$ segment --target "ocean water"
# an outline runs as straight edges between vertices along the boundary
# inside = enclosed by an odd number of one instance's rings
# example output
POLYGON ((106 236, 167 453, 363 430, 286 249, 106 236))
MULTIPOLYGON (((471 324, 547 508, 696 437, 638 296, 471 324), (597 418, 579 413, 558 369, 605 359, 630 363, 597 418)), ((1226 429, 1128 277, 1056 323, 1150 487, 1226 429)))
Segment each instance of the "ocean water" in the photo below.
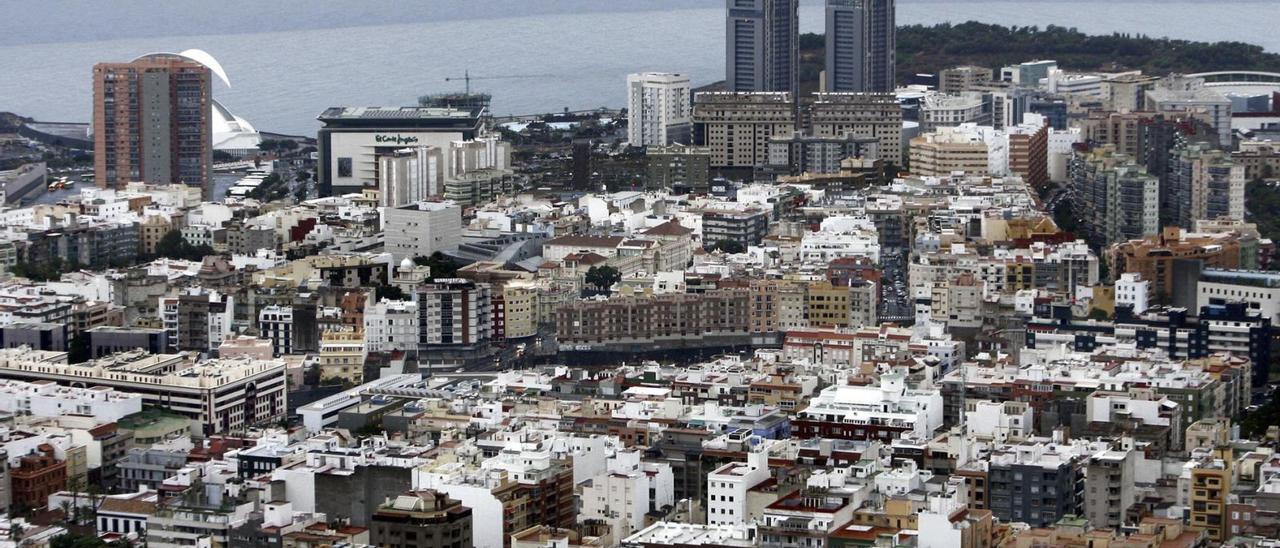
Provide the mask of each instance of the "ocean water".
MULTIPOLYGON (((462 90, 462 82, 445 82, 470 70, 473 89, 493 93, 495 114, 522 114, 623 105, 626 73, 653 70, 688 73, 696 85, 723 79, 723 0, 658 0, 642 2, 615 0, 473 0, 466 3, 438 1, 386 4, 358 0, 251 2, 247 0, 102 2, 79 0, 36 2, 0 0, 0 100, 0 108, 47 121, 88 121, 91 109, 91 67, 95 62, 128 60, 149 52, 201 48, 213 54, 230 74, 231 88, 215 83, 215 97, 262 130, 310 135, 319 126, 314 117, 329 105, 413 105, 420 94, 462 90)), ((1010 25, 1061 25, 1092 33, 1122 32, 1210 41, 1231 40, 1254 43, 1280 53, 1280 0, 1167 1, 963 0, 899 0, 898 24, 980 21, 1010 25)), ((801 0, 801 31, 820 32, 823 26, 821 1, 801 0)))

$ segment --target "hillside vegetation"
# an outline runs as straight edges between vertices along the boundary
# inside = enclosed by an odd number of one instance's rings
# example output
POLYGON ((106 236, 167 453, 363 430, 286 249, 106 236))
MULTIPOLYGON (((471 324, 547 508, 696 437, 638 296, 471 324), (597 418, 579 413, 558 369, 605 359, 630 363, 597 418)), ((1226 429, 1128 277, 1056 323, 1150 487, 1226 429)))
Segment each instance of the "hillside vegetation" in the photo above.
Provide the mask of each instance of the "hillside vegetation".
MULTIPOLYGON (((1199 42, 1125 34, 1089 35, 1072 28, 1049 26, 1008 27, 971 21, 962 24, 914 25, 898 27, 898 81, 906 81, 909 76, 922 73, 934 74, 943 69, 960 65, 975 65, 994 68, 1036 59, 1054 59, 1064 69, 1114 71, 1140 69, 1149 74, 1190 73, 1220 70, 1249 70, 1280 71, 1280 54, 1267 52, 1260 46, 1237 42, 1199 42)), ((818 73, 823 68, 824 40, 821 34, 801 35, 801 81, 816 87, 818 73)))

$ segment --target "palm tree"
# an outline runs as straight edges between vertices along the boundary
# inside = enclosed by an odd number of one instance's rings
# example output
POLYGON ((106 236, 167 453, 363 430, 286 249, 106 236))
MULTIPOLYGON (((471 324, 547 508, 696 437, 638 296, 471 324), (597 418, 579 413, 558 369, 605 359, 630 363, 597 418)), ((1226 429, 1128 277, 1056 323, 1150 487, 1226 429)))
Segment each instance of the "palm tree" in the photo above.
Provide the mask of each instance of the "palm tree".
POLYGON ((71 510, 73 506, 71 502, 72 501, 64 500, 58 503, 63 515, 62 520, 64 524, 73 523, 69 521, 71 517, 71 510))
POLYGON ((79 524, 80 520, 80 508, 78 498, 84 483, 84 476, 77 476, 68 482, 68 487, 72 494, 71 511, 74 516, 73 519, 73 523, 79 524))

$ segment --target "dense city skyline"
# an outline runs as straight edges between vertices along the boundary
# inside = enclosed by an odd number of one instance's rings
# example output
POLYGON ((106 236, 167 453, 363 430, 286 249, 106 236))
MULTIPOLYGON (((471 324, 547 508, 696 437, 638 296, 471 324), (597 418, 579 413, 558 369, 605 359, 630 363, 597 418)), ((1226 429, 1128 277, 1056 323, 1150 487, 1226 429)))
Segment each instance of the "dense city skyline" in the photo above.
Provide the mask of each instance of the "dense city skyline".
POLYGON ((1280 545, 1280 260, 1280 52, 1239 40, 1216 18, 1235 8, 1240 30, 1279 21, 1263 2, 1127 5, 1152 21, 1195 21, 1151 36, 1143 27, 1075 30, 1076 17, 1112 18, 1120 1, 714 0, 626 5, 485 0, 460 9, 289 2, 239 7, 228 5, 60 3, 20 13, 22 45, 0 44, 0 69, 11 64, 34 85, 1 87, 0 124, 0 547, 795 548, 1271 547, 1280 545), (42 43, 44 25, 92 23, 100 30, 42 43), (81 102, 90 107, 84 120, 46 116, 81 102), (159 30, 153 21, 177 8, 189 16, 159 30), (55 86, 69 65, 87 85, 55 86))

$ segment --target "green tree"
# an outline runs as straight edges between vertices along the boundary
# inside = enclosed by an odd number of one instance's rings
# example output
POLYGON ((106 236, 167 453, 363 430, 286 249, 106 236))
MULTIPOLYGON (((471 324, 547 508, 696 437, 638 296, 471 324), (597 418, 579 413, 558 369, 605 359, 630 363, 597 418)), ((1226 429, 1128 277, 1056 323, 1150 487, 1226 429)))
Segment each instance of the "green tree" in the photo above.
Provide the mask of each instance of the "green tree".
MULTIPOLYGON (((1003 26, 971 21, 959 24, 911 25, 898 27, 896 68, 900 80, 921 73, 935 74, 943 69, 966 64, 997 68, 1031 59, 1055 59, 1063 69, 1094 70, 1141 69, 1149 73, 1193 73, 1220 70, 1246 70, 1275 71, 1280 68, 1280 54, 1269 52, 1259 46, 1237 42, 1201 42, 1127 34, 1089 35, 1071 27, 1003 26)), ((800 74, 812 77, 824 64, 824 37, 819 34, 805 34, 800 37, 800 74)), ((811 82, 802 81, 802 87, 811 86, 811 82)))
POLYGON ((23 277, 36 281, 45 281, 58 280, 63 273, 80 270, 83 266, 77 260, 65 261, 58 257, 54 257, 46 261, 35 263, 24 261, 18 261, 14 266, 10 267, 10 271, 14 276, 23 277))
POLYGON ((306 200, 309 194, 310 184, 305 181, 300 181, 294 191, 293 196, 297 202, 302 202, 306 200))
POLYGON ((613 285, 621 280, 621 274, 616 268, 609 266, 590 267, 584 277, 584 282, 600 293, 608 293, 613 285))
POLYGON ((735 240, 723 239, 714 243, 711 248, 713 250, 718 250, 728 254, 742 253, 746 251, 746 247, 741 243, 735 240))
POLYGON ((91 359, 88 336, 84 332, 72 337, 68 344, 68 361, 71 363, 81 363, 91 359))
POLYGON ((1280 397, 1272 397, 1267 403, 1247 413, 1240 419, 1241 437, 1247 439, 1257 439, 1266 433, 1267 429, 1271 426, 1280 424, 1280 397))
POLYGON ((456 276, 459 265, 440 252, 436 252, 428 257, 414 257, 413 260, 416 265, 430 267, 430 279, 445 278, 452 278, 456 276))
POLYGON ((289 190, 289 186, 279 174, 273 172, 265 177, 259 185, 245 195, 249 198, 268 202, 278 200, 288 195, 289 190))
POLYGON ((1104 321, 1109 319, 1109 314, 1104 310, 1098 308, 1094 308, 1090 310, 1088 315, 1088 319, 1104 321))
POLYGON ((322 371, 319 365, 316 364, 304 371, 304 385, 311 386, 319 386, 320 384, 322 371))
POLYGON ((66 533, 53 538, 50 544, 51 548, 104 548, 108 546, 106 542, 95 537, 66 533))
POLYGON ((1075 217, 1072 205, 1068 199, 1062 199, 1055 207, 1053 213, 1053 218, 1058 227, 1062 230, 1068 232, 1077 232, 1079 228, 1077 219, 1075 217))
POLYGON ((195 246, 186 241, 178 230, 171 230, 165 234, 157 244, 156 249, 156 255, 164 258, 196 261, 203 260, 206 256, 214 254, 214 250, 208 245, 195 246))
POLYGON ((391 285, 380 285, 375 287, 375 298, 379 301, 383 299, 394 300, 405 300, 408 298, 400 287, 391 285))

